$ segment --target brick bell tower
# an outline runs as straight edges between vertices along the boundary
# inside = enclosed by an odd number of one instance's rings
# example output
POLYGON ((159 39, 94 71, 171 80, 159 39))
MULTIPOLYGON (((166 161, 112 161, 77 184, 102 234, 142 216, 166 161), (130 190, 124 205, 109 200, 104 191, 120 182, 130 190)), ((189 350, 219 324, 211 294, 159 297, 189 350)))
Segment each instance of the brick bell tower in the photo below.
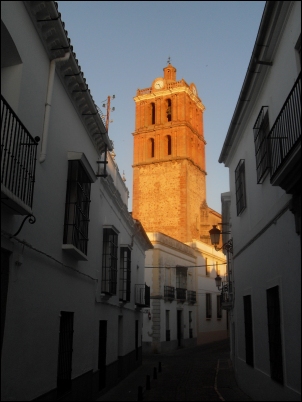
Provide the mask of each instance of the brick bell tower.
POLYGON ((134 137, 133 188, 133 205, 132 216, 140 221, 147 232, 161 232, 182 242, 187 242, 201 237, 201 226, 200 215, 202 206, 206 205, 206 198, 205 143, 203 132, 203 112, 205 108, 193 83, 188 85, 184 79, 176 81, 176 68, 169 63, 163 70, 163 77, 157 77, 149 88, 138 89, 134 100, 136 104, 136 113, 134 137))

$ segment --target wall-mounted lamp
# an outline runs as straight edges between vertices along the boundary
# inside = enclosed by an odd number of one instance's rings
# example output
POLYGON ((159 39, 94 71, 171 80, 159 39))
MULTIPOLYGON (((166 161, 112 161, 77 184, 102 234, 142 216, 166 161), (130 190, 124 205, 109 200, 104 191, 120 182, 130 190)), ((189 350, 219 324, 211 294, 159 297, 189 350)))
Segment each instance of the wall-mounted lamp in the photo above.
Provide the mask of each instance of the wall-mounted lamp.
POLYGON ((222 250, 223 249, 229 252, 233 253, 233 243, 232 239, 231 239, 220 247, 220 248, 217 247, 219 243, 220 239, 220 234, 228 234, 231 232, 221 232, 217 227, 217 225, 213 225, 213 227, 209 232, 211 240, 212 245, 214 245, 215 250, 218 251, 222 250))

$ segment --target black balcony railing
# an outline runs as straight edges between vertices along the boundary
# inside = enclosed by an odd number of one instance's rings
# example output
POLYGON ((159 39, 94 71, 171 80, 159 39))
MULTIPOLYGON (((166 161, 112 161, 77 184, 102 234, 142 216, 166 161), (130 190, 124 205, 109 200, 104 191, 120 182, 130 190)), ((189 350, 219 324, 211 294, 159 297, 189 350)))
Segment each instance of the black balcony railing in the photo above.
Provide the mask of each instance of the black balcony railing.
POLYGON ((5 194, 5 198, 9 198, 9 194, 15 196, 31 209, 32 208, 34 188, 37 145, 40 137, 33 138, 1 94, 1 183, 4 187, 5 194))
POLYGON ((136 284, 135 287, 135 304, 142 307, 150 307, 150 287, 145 284, 136 284))
POLYGON ((182 302, 186 301, 186 289, 182 288, 176 288, 176 299, 182 302))
POLYGON ((164 286, 164 298, 171 300, 174 300, 175 298, 175 288, 170 286, 164 286))
POLYGON ((187 294, 187 299, 188 303, 193 304, 197 303, 196 302, 196 291, 189 291, 188 289, 187 294))
POLYGON ((300 121, 301 117, 301 73, 300 73, 282 108, 268 136, 270 153, 271 175, 271 183, 274 179, 274 176, 289 156, 294 149, 299 140, 301 142, 301 125, 300 121))

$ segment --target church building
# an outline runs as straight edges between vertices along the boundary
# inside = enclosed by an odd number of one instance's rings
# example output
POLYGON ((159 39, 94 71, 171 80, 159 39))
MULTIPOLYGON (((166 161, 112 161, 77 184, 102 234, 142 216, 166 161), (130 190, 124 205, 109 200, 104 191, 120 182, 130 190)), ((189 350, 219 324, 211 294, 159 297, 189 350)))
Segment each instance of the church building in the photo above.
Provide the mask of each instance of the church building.
POLYGON ((175 67, 169 64, 163 70, 163 77, 156 77, 149 88, 138 89, 135 99, 136 111, 134 139, 133 186, 133 205, 132 216, 141 222, 154 248, 146 253, 145 276, 147 285, 151 287, 151 304, 150 311, 144 315, 143 342, 146 351, 158 352, 177 347, 203 343, 221 339, 227 335, 225 312, 221 312, 220 293, 215 285, 216 274, 225 275, 225 255, 221 252, 217 252, 210 243, 209 232, 213 225, 221 225, 221 214, 208 207, 206 200, 206 185, 205 142, 203 126, 203 113, 205 108, 193 83, 189 84, 183 79, 177 81, 175 67))

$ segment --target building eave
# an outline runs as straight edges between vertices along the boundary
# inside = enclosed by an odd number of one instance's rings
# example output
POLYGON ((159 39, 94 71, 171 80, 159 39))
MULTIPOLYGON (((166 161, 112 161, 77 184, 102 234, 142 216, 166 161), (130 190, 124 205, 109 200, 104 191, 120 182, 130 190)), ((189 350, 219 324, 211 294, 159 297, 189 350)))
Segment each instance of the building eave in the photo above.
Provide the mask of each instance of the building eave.
POLYGON ((245 119, 252 107, 266 75, 267 69, 271 68, 271 64, 273 60, 274 53, 282 27, 286 15, 292 6, 294 2, 278 1, 279 2, 267 1, 263 13, 255 43, 246 74, 229 128, 219 157, 218 161, 228 166, 228 160, 232 147, 236 143, 244 125, 245 119))
POLYGON ((105 149, 112 150, 114 146, 108 135, 103 118, 99 113, 91 94, 85 78, 72 47, 64 23, 61 19, 61 15, 58 10, 57 2, 51 1, 24 1, 25 6, 42 42, 50 61, 57 58, 62 57, 68 52, 70 52, 70 56, 68 60, 57 65, 56 71, 79 116, 82 121, 84 126, 99 154, 103 153, 105 149))

